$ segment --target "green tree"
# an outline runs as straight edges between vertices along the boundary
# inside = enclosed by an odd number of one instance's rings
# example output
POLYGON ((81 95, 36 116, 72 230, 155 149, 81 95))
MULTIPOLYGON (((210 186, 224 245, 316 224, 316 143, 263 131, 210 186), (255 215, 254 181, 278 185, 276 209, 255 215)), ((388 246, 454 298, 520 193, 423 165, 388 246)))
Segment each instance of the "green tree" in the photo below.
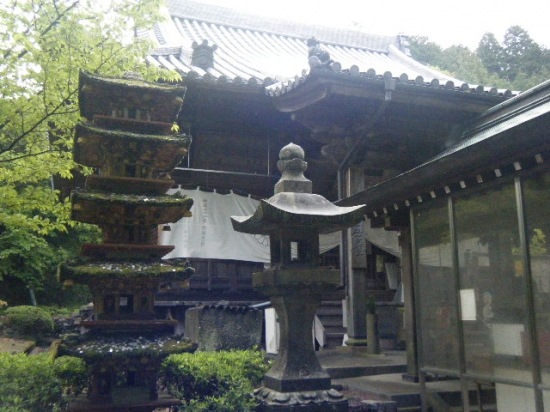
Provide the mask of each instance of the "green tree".
POLYGON ((527 31, 518 26, 511 26, 506 32, 504 36, 503 47, 503 51, 504 57, 506 78, 513 82, 521 71, 527 76, 531 76, 540 72, 540 63, 542 55, 542 50, 540 46, 532 40, 527 31))
POLYGON ((36 306, 36 300, 34 291, 41 288, 46 279, 48 271, 57 266, 56 252, 43 237, 29 232, 23 229, 15 229, 11 230, 4 230, 0 235, 0 279, 6 276, 12 276, 20 279, 29 291, 32 304, 36 306))
POLYGON ((162 0, 113 0, 106 2, 87 0, 6 0, 0 6, 0 49, 2 53, 0 68, 0 225, 4 227, 18 227, 41 233, 62 229, 69 219, 68 207, 59 203, 50 183, 52 176, 57 174, 69 178, 74 167, 71 151, 73 126, 79 118, 78 105, 78 73, 81 68, 94 73, 119 76, 126 71, 138 71, 150 80, 163 76, 174 80, 177 74, 147 66, 144 57, 151 46, 149 42, 127 34, 150 28, 162 17, 158 11, 162 0))
POLYGON ((409 47, 412 57, 416 60, 422 63, 435 68, 465 82, 472 84, 476 84, 489 85, 499 87, 507 87, 505 82, 500 79, 496 76, 488 72, 478 55, 464 46, 451 46, 445 49, 423 36, 414 36, 409 39, 409 47))
POLYGON ((411 36, 409 39, 409 49, 412 57, 419 62, 426 65, 437 67, 439 67, 441 63, 443 50, 439 45, 434 42, 430 41, 428 37, 424 36, 411 36))
POLYGON ((78 74, 80 69, 104 75, 120 76, 127 71, 139 72, 148 80, 164 79, 175 80, 178 75, 146 64, 145 55, 152 45, 143 38, 131 35, 150 29, 162 17, 159 11, 162 0, 113 0, 100 2, 91 0, 3 0, 0 4, 0 240, 3 246, 0 264, 0 277, 8 266, 11 273, 26 279, 40 281, 39 271, 51 262, 44 236, 57 231, 64 231, 71 223, 69 206, 66 199, 60 201, 58 192, 54 190, 52 182, 55 174, 68 179, 76 166, 72 159, 73 127, 79 119, 78 100, 78 74), (26 264, 23 268, 13 264, 15 258, 26 264), (22 233, 28 233, 28 239, 23 239, 22 233), (8 240, 15 242, 6 247, 8 240))
POLYGON ((501 79, 509 83, 509 88, 517 90, 525 90, 538 84, 550 78, 550 50, 546 49, 535 42, 525 30, 519 26, 511 26, 505 33, 503 41, 499 43, 493 33, 486 33, 481 40, 476 51, 482 62, 489 72, 497 75, 501 79))
POLYGON ((468 83, 517 90, 526 90, 550 78, 550 51, 534 42, 526 31, 519 26, 512 26, 506 32, 502 44, 498 41, 493 33, 486 33, 481 39, 475 53, 463 46, 454 46, 444 49, 424 36, 413 36, 409 38, 411 56, 422 63, 432 66, 468 83))
POLYGON ((503 48, 498 41, 493 33, 486 33, 480 41, 476 52, 483 65, 489 72, 500 76, 504 69, 503 57, 504 53, 503 48))
MULTIPOLYGON (((98 243, 101 238, 101 231, 94 225, 79 224, 68 227, 66 231, 55 231, 45 236, 36 234, 23 229, 14 228, 5 230, 0 233, 0 281, 7 277, 18 279, 28 292, 31 304, 36 305, 38 300, 45 305, 57 305, 83 303, 81 299, 89 297, 86 291, 79 288, 64 291, 57 279, 57 271, 60 263, 78 256, 82 243, 98 243), (82 298, 77 297, 77 293, 83 293, 82 298)), ((8 291, 4 289, 0 293, 0 297, 7 300, 13 304, 8 291)))
POLYGON ((488 85, 498 87, 507 87, 506 83, 493 74, 488 71, 477 54, 466 47, 462 46, 451 46, 443 51, 442 56, 441 67, 452 74, 456 78, 471 84, 475 84, 488 85))

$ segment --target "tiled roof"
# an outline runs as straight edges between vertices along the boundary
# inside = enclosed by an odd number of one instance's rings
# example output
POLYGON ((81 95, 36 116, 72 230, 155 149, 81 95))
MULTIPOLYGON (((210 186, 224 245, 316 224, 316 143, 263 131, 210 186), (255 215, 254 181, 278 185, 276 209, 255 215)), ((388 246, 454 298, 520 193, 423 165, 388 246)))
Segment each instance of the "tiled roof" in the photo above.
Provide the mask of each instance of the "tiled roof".
POLYGON ((148 62, 180 71, 184 77, 220 84, 265 88, 269 95, 279 95, 302 83, 313 71, 308 62, 308 39, 315 37, 335 64, 322 68, 343 75, 358 75, 368 79, 382 78, 384 74, 411 85, 441 88, 465 92, 472 92, 499 95, 510 95, 509 91, 492 89, 487 87, 470 85, 418 63, 407 55, 406 39, 401 36, 376 36, 359 31, 324 27, 261 17, 253 14, 190 0, 168 0, 167 5, 171 20, 157 25, 153 35, 158 47, 148 54, 148 62), (213 65, 200 67, 192 62, 194 42, 198 44, 215 45, 213 65))
POLYGON ((523 169, 519 161, 523 159, 526 164, 548 162, 548 155, 550 148, 544 126, 550 120, 550 80, 549 80, 490 109, 476 119, 474 123, 464 131, 459 142, 421 165, 338 202, 339 206, 347 206, 367 203, 370 213, 387 214, 387 210, 409 207, 422 201, 422 196, 430 193, 424 198, 433 198, 442 193, 447 194, 452 192, 451 188, 464 189, 500 177, 504 173, 523 169), (391 205, 398 199, 399 204, 391 205), (524 160, 531 157, 529 161, 524 160))

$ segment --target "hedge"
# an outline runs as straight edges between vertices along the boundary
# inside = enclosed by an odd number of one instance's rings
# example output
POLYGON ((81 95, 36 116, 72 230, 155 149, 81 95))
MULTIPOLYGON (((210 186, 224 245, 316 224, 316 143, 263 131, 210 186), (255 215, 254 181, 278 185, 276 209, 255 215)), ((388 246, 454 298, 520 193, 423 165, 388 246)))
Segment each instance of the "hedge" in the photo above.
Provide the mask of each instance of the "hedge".
POLYGON ((248 412, 254 411, 257 404, 256 400, 251 396, 253 389, 259 386, 264 375, 268 368, 268 363, 263 353, 256 350, 235 351, 205 352, 197 352, 193 354, 185 354, 171 355, 164 361, 161 369, 162 385, 171 394, 182 400, 181 411, 190 412, 206 411, 213 412, 231 412, 235 411, 248 412))

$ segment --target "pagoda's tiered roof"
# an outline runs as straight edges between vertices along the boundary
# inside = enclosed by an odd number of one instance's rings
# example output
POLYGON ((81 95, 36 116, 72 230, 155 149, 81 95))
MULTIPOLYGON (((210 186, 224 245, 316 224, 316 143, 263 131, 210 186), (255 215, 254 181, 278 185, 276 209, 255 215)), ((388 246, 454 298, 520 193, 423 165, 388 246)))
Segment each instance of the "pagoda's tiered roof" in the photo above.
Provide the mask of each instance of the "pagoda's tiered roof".
POLYGON ((62 271, 61 281, 71 280, 77 283, 87 284, 91 284, 101 279, 144 279, 149 278, 153 279, 160 278, 171 280, 183 280, 190 276, 190 270, 188 266, 183 266, 172 264, 162 261, 153 262, 149 261, 129 261, 125 262, 107 261, 103 262, 93 261, 87 261, 83 259, 82 261, 64 265, 63 264, 62 271))
POLYGON ((72 197, 73 206, 72 213, 72 218, 81 222, 104 225, 140 224, 145 225, 156 225, 164 223, 173 223, 186 216, 190 216, 189 210, 194 201, 190 198, 176 195, 172 196, 154 196, 130 194, 108 193, 79 190, 73 192, 72 197))
POLYGON ((74 157, 76 162, 90 167, 103 168, 115 157, 125 158, 132 156, 134 161, 150 168, 156 173, 169 171, 176 167, 187 152, 191 140, 185 136, 143 134, 129 132, 122 130, 110 130, 87 124, 80 124, 76 127, 74 157))
MULTIPOLYGON (((81 70, 79 78, 79 106, 81 115, 92 122, 95 115, 106 116, 112 116, 114 110, 122 108, 112 106, 114 102, 126 103, 128 109, 148 109, 147 117, 156 122, 162 122, 173 123, 177 114, 183 102, 186 88, 180 85, 146 82, 135 76, 122 78, 116 78, 92 74, 81 70)), ((144 120, 147 113, 143 112, 144 120)))

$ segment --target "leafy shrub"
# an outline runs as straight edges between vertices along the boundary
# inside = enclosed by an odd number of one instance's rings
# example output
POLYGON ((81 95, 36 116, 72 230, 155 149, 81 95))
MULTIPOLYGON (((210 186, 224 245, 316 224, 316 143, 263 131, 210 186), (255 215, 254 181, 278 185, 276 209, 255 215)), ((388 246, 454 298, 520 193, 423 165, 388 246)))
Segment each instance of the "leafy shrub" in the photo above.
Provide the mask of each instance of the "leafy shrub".
POLYGON ((1 311, 7 308, 8 304, 6 301, 0 300, 0 311, 1 311))
POLYGON ((4 313, 6 316, 6 324, 22 334, 38 335, 44 333, 51 333, 54 329, 54 324, 52 316, 42 309, 32 306, 27 306, 16 306, 8 308, 4 313))
POLYGON ((42 309, 53 317, 57 316, 60 317, 68 317, 72 315, 75 311, 76 310, 71 310, 70 308, 54 306, 40 306, 41 310, 42 309))
POLYGON ((68 395, 78 395, 88 386, 88 375, 85 362, 80 358, 69 356, 62 356, 55 359, 53 363, 54 372, 60 381, 62 385, 64 393, 68 395))
POLYGON ((0 406, 0 412, 28 412, 28 410, 15 406, 9 406, 3 407, 5 406, 0 406))
POLYGON ((183 408, 187 412, 209 411, 214 412, 253 411, 258 403, 250 395, 254 388, 259 385, 269 365, 263 353, 252 350, 238 351, 231 351, 186 353, 169 356, 164 362, 161 369, 162 385, 168 392, 182 400, 183 408))
POLYGON ((52 366, 52 359, 47 355, 29 356, 22 354, 13 354, 0 353, 0 412, 31 412, 60 411, 62 403, 62 389, 59 381, 52 366))

